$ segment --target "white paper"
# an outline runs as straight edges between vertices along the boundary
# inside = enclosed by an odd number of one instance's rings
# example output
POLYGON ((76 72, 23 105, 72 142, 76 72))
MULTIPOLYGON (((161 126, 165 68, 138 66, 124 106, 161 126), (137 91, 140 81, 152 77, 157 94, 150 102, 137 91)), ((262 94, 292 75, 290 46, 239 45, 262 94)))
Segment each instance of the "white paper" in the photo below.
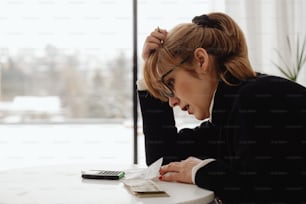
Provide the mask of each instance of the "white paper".
POLYGON ((124 171, 126 172, 125 179, 153 179, 160 176, 159 171, 161 167, 163 160, 163 158, 161 158, 159 159, 153 163, 147 168, 143 169, 136 169, 128 170, 124 171))
POLYGON ((124 171, 126 172, 125 178, 120 181, 127 187, 127 188, 131 193, 139 197, 162 197, 169 196, 165 191, 160 188, 158 184, 153 180, 158 177, 160 175, 159 171, 161 167, 164 158, 160 158, 149 166, 148 168, 144 169, 138 169, 128 170, 124 171))
POLYGON ((163 161, 163 158, 161 158, 159 159, 149 166, 145 171, 144 175, 144 179, 152 179, 158 177, 160 175, 159 172, 160 169, 163 161))

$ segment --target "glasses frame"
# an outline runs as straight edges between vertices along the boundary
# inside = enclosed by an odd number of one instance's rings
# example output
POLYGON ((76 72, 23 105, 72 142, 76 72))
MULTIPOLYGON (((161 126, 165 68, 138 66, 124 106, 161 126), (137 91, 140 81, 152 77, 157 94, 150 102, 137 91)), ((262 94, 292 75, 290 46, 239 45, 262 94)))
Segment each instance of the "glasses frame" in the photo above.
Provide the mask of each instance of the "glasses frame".
POLYGON ((171 98, 175 96, 174 91, 171 87, 169 87, 165 81, 165 77, 166 77, 176 69, 180 67, 179 66, 185 63, 190 57, 191 56, 189 56, 185 58, 178 64, 173 66, 172 68, 162 75, 159 81, 165 86, 166 90, 167 91, 160 91, 162 95, 166 97, 167 98, 171 98))

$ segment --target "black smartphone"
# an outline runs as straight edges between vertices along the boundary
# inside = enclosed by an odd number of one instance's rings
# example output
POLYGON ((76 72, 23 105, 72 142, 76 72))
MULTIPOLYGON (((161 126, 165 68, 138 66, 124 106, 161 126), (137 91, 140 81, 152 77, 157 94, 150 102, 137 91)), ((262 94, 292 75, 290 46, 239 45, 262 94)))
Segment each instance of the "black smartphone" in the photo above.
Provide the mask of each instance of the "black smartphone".
POLYGON ((124 171, 105 170, 88 170, 86 171, 82 171, 82 178, 91 179, 101 179, 114 180, 118 180, 124 177, 125 173, 124 171))

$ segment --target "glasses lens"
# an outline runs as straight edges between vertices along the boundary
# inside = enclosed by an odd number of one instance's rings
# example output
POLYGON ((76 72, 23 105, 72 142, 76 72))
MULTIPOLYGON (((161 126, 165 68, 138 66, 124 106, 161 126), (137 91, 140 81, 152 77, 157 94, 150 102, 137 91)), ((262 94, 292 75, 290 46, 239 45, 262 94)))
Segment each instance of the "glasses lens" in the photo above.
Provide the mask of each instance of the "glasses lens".
POLYGON ((171 90, 168 86, 164 85, 163 90, 161 90, 161 94, 166 97, 168 98, 173 97, 174 97, 174 92, 173 94, 172 88, 171 90))

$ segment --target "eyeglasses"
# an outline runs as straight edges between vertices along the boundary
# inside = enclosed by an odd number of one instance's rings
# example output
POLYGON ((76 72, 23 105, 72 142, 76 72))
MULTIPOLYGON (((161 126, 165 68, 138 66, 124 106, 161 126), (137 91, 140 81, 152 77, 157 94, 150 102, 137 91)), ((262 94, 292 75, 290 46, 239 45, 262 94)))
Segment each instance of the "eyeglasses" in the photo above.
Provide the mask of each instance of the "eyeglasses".
POLYGON ((188 60, 190 56, 189 56, 185 58, 179 63, 180 64, 174 66, 168 71, 161 76, 160 81, 164 86, 165 89, 164 90, 160 90, 160 93, 167 98, 171 98, 175 96, 173 88, 168 85, 165 80, 166 76, 167 76, 177 68, 179 68, 179 66, 183 64, 188 60))

